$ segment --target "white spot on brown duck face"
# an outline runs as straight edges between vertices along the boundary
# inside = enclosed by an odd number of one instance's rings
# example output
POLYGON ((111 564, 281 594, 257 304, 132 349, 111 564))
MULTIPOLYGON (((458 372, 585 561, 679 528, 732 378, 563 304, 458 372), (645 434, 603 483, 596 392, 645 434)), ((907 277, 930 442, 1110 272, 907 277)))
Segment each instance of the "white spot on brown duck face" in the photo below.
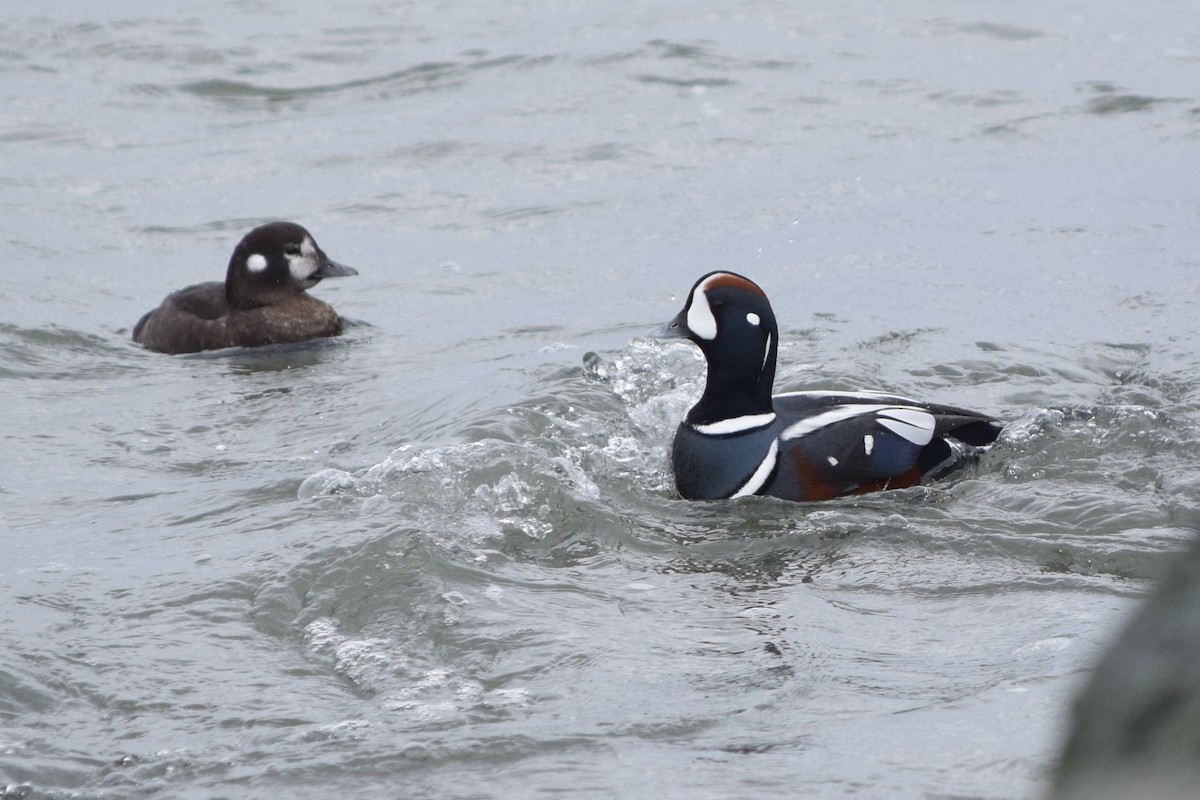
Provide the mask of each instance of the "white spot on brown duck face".
POLYGON ((288 260, 289 270, 294 280, 299 284, 306 287, 313 285, 316 281, 312 280, 312 276, 320 269, 320 260, 315 242, 307 235, 300 244, 298 252, 292 247, 285 248, 285 256, 288 260))

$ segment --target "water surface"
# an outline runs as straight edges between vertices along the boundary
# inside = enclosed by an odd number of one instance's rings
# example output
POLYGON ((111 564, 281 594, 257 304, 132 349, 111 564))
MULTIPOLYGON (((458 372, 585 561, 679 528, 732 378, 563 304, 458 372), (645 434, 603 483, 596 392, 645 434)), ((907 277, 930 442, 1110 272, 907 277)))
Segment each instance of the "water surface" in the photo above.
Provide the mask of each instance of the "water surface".
POLYGON ((1108 639, 1195 531, 1200 506, 1195 167, 1200 136, 1200 15, 1175 3, 1063 5, 917 2, 897 11, 857 2, 802 9, 776 2, 671 3, 615 8, 576 3, 426 3, 126 2, 11 13, 0 27, 0 247, 8 267, 0 287, 0 521, 5 532, 0 570, 0 796, 28 798, 509 797, 1038 797, 1049 783, 1070 700, 1108 639), (781 325, 779 388, 882 389, 981 409, 1011 422, 998 447, 957 481, 811 506, 757 499, 689 504, 674 496, 665 453, 674 427, 703 385, 698 353, 644 337, 677 311, 696 276, 716 267, 750 274, 770 293, 781 325), (360 276, 314 290, 355 323, 343 338, 311 345, 171 358, 129 343, 132 323, 175 287, 220 277, 234 243, 251 225, 294 218, 360 276))

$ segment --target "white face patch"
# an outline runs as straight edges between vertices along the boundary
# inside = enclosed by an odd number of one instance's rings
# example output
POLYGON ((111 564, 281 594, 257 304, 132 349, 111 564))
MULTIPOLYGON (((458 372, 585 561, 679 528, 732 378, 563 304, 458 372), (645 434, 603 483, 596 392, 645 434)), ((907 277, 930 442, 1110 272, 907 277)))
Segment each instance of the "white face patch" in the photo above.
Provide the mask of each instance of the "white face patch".
POLYGON ((710 341, 716 338, 717 332, 717 324, 707 298, 704 283, 694 291, 687 315, 687 326, 696 336, 710 341))
POLYGON ((305 237, 301 244, 299 255, 287 255, 289 270, 295 281, 302 284, 307 283, 318 269, 319 265, 316 246, 310 237, 305 237))
POLYGON ((758 314, 751 312, 746 315, 747 320, 751 325, 758 326, 761 324, 761 320, 758 314))
POLYGON ((266 269, 268 265, 267 259, 263 255, 255 253, 251 255, 246 262, 246 268, 251 272, 258 273, 266 269))

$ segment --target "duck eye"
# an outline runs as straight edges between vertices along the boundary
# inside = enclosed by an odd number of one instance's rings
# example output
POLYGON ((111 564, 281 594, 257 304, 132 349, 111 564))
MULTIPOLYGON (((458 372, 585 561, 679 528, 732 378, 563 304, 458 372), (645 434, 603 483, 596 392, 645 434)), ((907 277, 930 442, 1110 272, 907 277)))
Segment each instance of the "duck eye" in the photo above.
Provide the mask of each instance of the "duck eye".
POLYGON ((284 254, 291 256, 299 255, 301 251, 301 246, 297 243, 287 243, 284 248, 284 254))

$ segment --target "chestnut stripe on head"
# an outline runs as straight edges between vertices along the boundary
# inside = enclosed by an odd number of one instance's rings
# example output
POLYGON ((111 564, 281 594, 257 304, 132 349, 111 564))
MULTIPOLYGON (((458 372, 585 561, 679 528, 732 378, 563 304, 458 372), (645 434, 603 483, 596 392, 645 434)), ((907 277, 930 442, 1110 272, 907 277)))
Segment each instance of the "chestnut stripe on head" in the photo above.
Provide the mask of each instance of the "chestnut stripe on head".
POLYGON ((717 272, 700 281, 693 290, 686 318, 688 327, 699 338, 711 341, 717 337, 717 324, 710 305, 707 292, 720 288, 732 288, 750 292, 755 295, 765 298, 765 293, 753 282, 736 274, 721 272, 717 272))
POLYGON ((762 289, 756 284, 748 279, 736 274, 725 272, 717 272, 704 279, 697 290, 704 291, 720 288, 734 288, 748 291, 758 296, 767 297, 762 289))

